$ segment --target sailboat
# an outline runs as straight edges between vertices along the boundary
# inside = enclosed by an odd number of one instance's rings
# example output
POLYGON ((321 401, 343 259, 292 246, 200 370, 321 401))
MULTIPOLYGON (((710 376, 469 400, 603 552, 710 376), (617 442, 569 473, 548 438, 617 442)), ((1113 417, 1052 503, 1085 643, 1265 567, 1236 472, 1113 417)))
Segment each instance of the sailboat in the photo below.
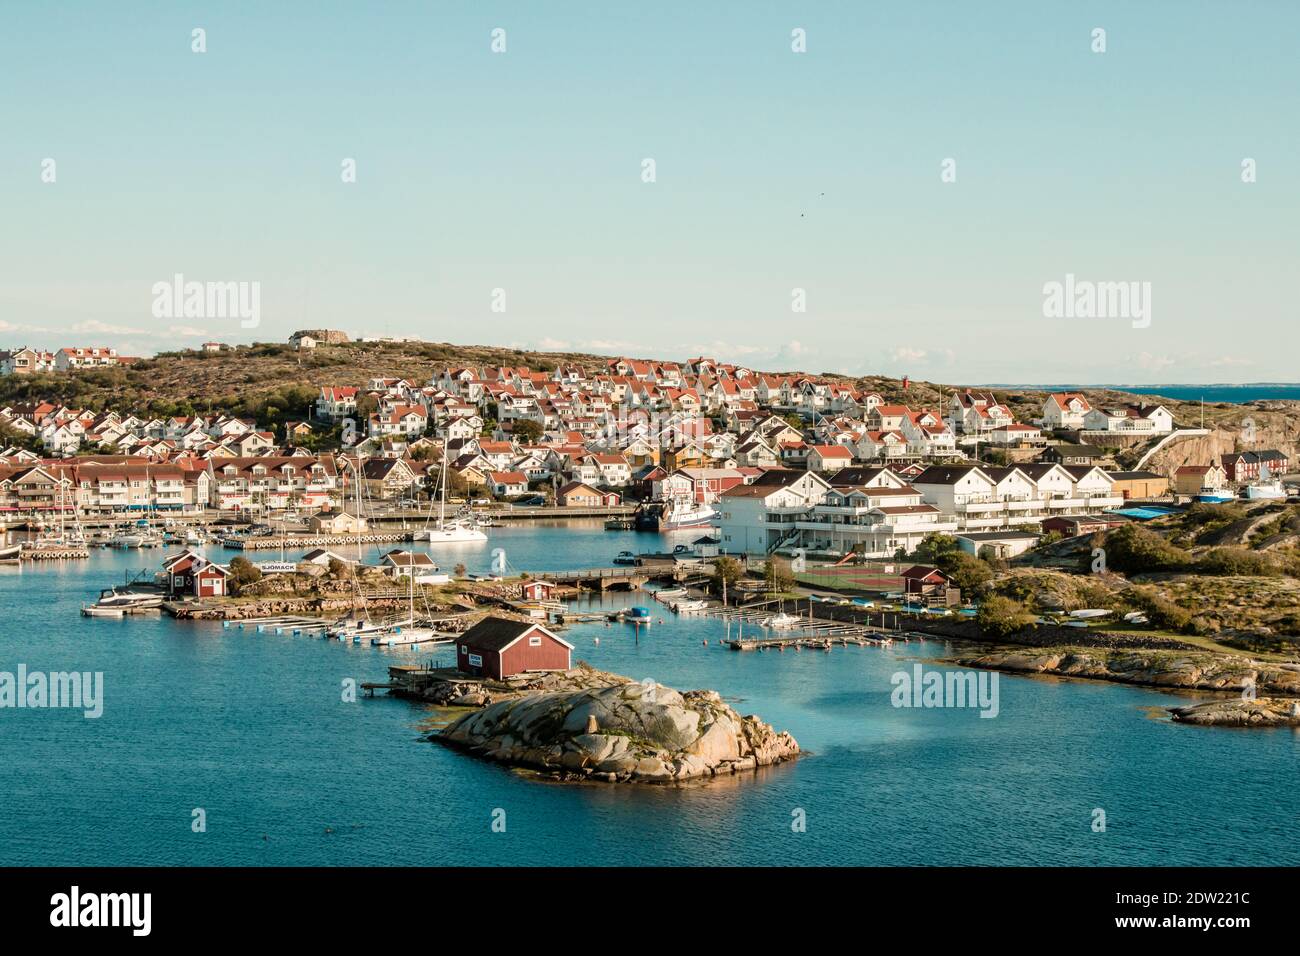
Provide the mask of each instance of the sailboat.
POLYGON ((472 523, 471 519, 459 518, 448 521, 446 517, 446 503, 448 452, 447 440, 444 436, 444 446, 439 479, 440 489, 438 521, 436 527, 430 527, 427 522, 425 527, 414 532, 413 540, 428 542, 432 544, 447 543, 474 543, 487 541, 487 535, 472 523))
POLYGON ((44 527, 34 542, 23 545, 23 551, 35 552, 47 549, 56 551, 69 548, 84 548, 86 544, 79 517, 79 509, 74 494, 73 498, 74 520, 74 530, 69 533, 66 527, 65 520, 66 499, 67 487, 70 482, 65 473, 59 472, 58 525, 57 532, 44 527))
POLYGON ((448 642, 454 639, 454 635, 445 634, 430 627, 415 624, 414 605, 414 566, 408 575, 409 587, 409 613, 408 622, 392 626, 372 637, 370 643, 375 646, 403 646, 434 642, 448 642))

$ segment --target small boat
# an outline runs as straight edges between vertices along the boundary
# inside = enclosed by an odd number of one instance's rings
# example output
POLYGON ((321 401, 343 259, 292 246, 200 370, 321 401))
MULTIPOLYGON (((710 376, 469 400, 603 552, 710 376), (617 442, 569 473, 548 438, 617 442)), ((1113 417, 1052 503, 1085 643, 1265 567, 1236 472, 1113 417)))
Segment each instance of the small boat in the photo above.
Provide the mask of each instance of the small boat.
POLYGON ((628 610, 624 616, 625 620, 637 622, 645 622, 652 619, 652 612, 648 608, 640 606, 634 606, 628 610))
POLYGON ((685 614, 698 613, 702 612, 708 608, 708 602, 703 600, 694 600, 678 602, 670 605, 671 609, 678 614, 685 614))
POLYGON ((163 597, 161 593, 156 591, 138 591, 127 589, 108 588, 101 591, 99 598, 94 606, 102 608, 116 608, 122 612, 141 609, 160 608, 163 602, 163 597))
POLYGON ((621 551, 613 560, 614 565, 637 565, 637 555, 630 551, 621 551))
POLYGON ((81 608, 81 615, 88 617, 121 618, 125 615, 125 609, 120 606, 84 605, 81 608))
POLYGON ((10 545, 0 546, 0 561, 19 561, 23 547, 21 543, 10 545))
POLYGON ((108 542, 108 546, 113 548, 128 549, 138 549, 144 547, 146 539, 144 535, 128 533, 114 535, 108 542))
POLYGON ((759 623, 763 626, 771 629, 786 630, 791 629, 802 623, 802 618, 782 612, 764 619, 759 623))
POLYGON ((665 603, 672 599, 686 596, 688 592, 686 588, 668 588, 658 590, 653 592, 653 597, 658 600, 665 603))
POLYGON ((1148 623, 1148 617, 1144 612, 1138 611, 1134 611, 1123 614, 1123 620, 1128 623, 1135 624, 1144 624, 1148 623))
POLYGON ((1077 620, 1089 620, 1109 616, 1112 612, 1107 609, 1081 609, 1069 612, 1070 616, 1077 620))

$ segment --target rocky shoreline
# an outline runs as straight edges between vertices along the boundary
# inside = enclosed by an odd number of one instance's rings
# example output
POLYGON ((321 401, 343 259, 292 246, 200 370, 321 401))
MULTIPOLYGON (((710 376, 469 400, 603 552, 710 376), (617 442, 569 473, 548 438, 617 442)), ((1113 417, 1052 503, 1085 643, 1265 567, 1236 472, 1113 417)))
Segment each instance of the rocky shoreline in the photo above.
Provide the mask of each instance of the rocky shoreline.
MULTIPOLYGON (((695 690, 682 693, 651 681, 639 682, 582 666, 555 677, 554 684, 578 683, 583 686, 545 692, 525 691, 507 696, 459 718, 428 739, 512 767, 529 769, 561 779, 663 784, 698 781, 750 771, 794 759, 801 748, 788 732, 778 732, 755 715, 740 716, 715 691, 695 690)), ((473 704, 482 692, 456 697, 456 703, 473 704)))
POLYGON ((1300 727, 1300 701, 1286 698, 1259 698, 1255 699, 1234 699, 1211 701, 1188 706, 1167 708, 1174 721, 1202 726, 1261 728, 1288 726, 1300 727))
POLYGON ((1000 670, 1015 673, 1043 674, 1103 680, 1168 689, 1245 692, 1249 689, 1258 694, 1285 697, 1300 697, 1300 664, 1277 664, 1207 652, 1196 653, 1168 650, 1107 650, 1095 648, 1054 648, 1031 653, 1023 649, 1000 649, 991 653, 956 659, 963 666, 1000 670))

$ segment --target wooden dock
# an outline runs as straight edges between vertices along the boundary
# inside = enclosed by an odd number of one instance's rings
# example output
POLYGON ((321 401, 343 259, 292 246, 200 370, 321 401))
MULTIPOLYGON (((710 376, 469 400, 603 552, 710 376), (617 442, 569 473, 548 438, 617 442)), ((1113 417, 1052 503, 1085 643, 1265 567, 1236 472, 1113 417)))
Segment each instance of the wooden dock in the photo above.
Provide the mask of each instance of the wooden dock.
POLYGON ((872 625, 856 622, 830 620, 808 615, 806 602, 803 614, 797 615, 798 619, 779 629, 767 627, 762 623, 779 611, 779 600, 760 600, 739 607, 711 608, 707 613, 730 622, 736 621, 738 634, 733 638, 730 633, 721 641, 733 650, 742 651, 775 649, 782 652, 789 647, 797 651, 806 648, 828 651, 834 646, 889 646, 896 640, 908 640, 907 635, 872 625), (745 624, 759 632, 755 637, 743 637, 745 624))
POLYGON ((246 536, 233 536, 221 538, 220 542, 223 548, 249 551, 282 549, 300 549, 317 547, 359 545, 406 542, 413 541, 414 531, 368 532, 363 534, 341 535, 303 535, 258 537, 246 536))

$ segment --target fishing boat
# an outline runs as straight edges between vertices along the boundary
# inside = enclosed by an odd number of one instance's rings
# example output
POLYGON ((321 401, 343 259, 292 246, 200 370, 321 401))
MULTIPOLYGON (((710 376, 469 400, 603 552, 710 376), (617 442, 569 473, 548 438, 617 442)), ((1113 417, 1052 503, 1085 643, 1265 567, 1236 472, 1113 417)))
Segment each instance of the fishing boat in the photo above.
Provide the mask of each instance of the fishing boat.
POLYGON ((624 615, 624 619, 628 621, 643 623, 652 619, 652 613, 649 608, 638 606, 634 606, 627 611, 624 615))
MULTIPOLYGON (((471 515, 450 519, 446 518, 446 505, 448 445, 445 437, 439 481, 440 488, 438 520, 436 526, 430 526, 427 518, 425 527, 414 531, 413 540, 426 542, 432 544, 449 544, 480 543, 487 540, 487 535, 479 528, 471 515)), ((429 519, 433 518, 430 512, 429 519)))
POLYGON ((658 524, 660 532, 710 526, 717 516, 716 510, 707 505, 674 498, 669 500, 664 506, 659 518, 658 524))
POLYGON ((18 561, 20 558, 23 546, 21 542, 16 544, 0 546, 0 561, 18 561))
POLYGON ((1231 502, 1236 500, 1236 494, 1230 489, 1223 488, 1217 489, 1213 489, 1206 487, 1202 487, 1198 493, 1194 496, 1194 501, 1201 503, 1214 504, 1231 502))
POLYGON ((1275 479, 1268 481, 1262 479, 1245 486, 1245 498, 1249 500, 1280 500, 1287 498, 1287 492, 1279 480, 1275 479))

